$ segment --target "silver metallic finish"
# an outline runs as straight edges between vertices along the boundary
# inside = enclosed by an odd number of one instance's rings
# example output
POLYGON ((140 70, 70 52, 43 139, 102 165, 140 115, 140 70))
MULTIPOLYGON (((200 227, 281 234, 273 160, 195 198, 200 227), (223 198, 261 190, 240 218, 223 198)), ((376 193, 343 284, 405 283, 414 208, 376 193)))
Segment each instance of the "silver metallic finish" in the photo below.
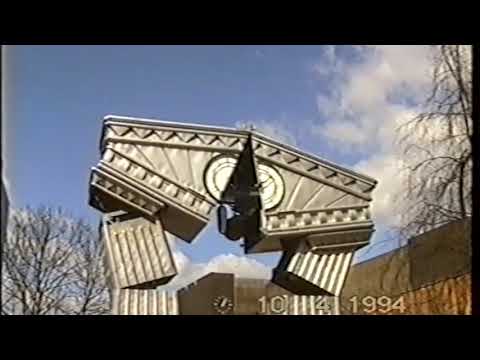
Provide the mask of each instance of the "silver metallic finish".
POLYGON ((307 293, 327 294, 333 296, 339 296, 346 278, 354 253, 353 249, 345 249, 344 251, 326 252, 325 250, 314 248, 309 248, 304 242, 294 251, 287 252, 281 260, 279 265, 274 271, 274 278, 280 279, 281 285, 295 293, 302 292, 301 288, 308 288, 307 293))
POLYGON ((161 130, 180 131, 187 133, 200 133, 214 135, 228 136, 246 139, 249 134, 253 134, 258 141, 264 143, 272 145, 288 153, 293 153, 301 156, 304 160, 322 164, 322 168, 339 172, 348 176, 351 176, 363 182, 376 184, 376 180, 372 178, 358 173, 346 168, 342 167, 327 160, 307 153, 298 148, 284 144, 262 134, 254 131, 241 130, 227 127, 211 126, 153 119, 137 118, 114 115, 108 115, 104 117, 104 124, 103 133, 101 137, 101 145, 105 142, 109 136, 106 132, 108 127, 116 126, 122 129, 122 136, 131 127, 144 128, 156 130, 161 129, 161 130))
MULTIPOLYGON (((207 189, 214 199, 220 200, 222 193, 226 187, 233 172, 237 164, 237 158, 229 155, 220 155, 212 160, 205 171, 205 184, 207 189)), ((285 192, 285 188, 283 180, 279 173, 273 167, 263 164, 258 164, 258 174, 261 185, 260 191, 264 210, 268 210, 275 207, 281 202, 285 192)))
MULTIPOLYGON (((172 160, 180 153, 187 150, 197 151, 239 154, 242 150, 248 135, 252 134, 255 146, 255 154, 260 162, 279 167, 293 175, 301 175, 340 190, 351 194, 360 199, 371 200, 370 193, 376 184, 375 180, 314 156, 307 154, 296 148, 285 145, 256 132, 208 126, 129 118, 112 116, 108 116, 105 119, 102 140, 103 149, 108 143, 124 143, 140 145, 143 150, 149 144, 170 152, 172 160), (177 152, 171 151, 176 148, 177 152)), ((178 167, 182 167, 177 161, 171 161, 178 167)), ((299 193, 303 192, 306 185, 302 185, 299 193)), ((205 166, 205 163, 198 163, 198 166, 205 166)))
POLYGON ((136 218, 115 223, 105 219, 103 227, 106 246, 106 255, 109 265, 109 279, 113 288, 126 288, 149 289, 166 283, 172 279, 177 273, 172 254, 162 226, 160 220, 153 223, 143 218, 136 218))
MULTIPOLYGON (((362 198, 362 193, 369 194, 376 184, 376 180, 340 166, 306 153, 299 149, 279 143, 260 134, 254 133, 254 139, 256 143, 255 154, 259 160, 268 160, 281 167, 299 174, 303 174, 314 179, 321 179, 323 183, 348 191, 352 191, 362 198)), ((367 194, 366 198, 370 198, 367 194)))
POLYGON ((204 171, 212 157, 219 154, 232 153, 240 153, 247 138, 232 134, 224 135, 201 131, 192 132, 192 130, 186 131, 178 129, 174 131, 170 128, 166 129, 160 124, 151 128, 148 136, 143 138, 138 135, 139 126, 111 125, 107 121, 103 149, 109 145, 119 152, 134 159, 145 166, 175 181, 191 187, 205 195, 209 195, 203 182, 204 171), (127 132, 120 132, 118 128, 127 128, 127 132))
POLYGON ((90 203, 99 209, 105 212, 110 212, 119 210, 123 208, 130 208, 150 216, 154 216, 158 212, 164 207, 164 203, 159 200, 153 198, 145 195, 132 186, 106 172, 97 168, 93 168, 90 181, 91 191, 91 196, 90 203))
POLYGON ((261 192, 262 202, 265 210, 268 210, 277 206, 282 200, 285 194, 285 187, 283 179, 279 173, 273 167, 259 163, 258 166, 258 175, 261 186, 261 192))
POLYGON ((288 211, 266 214, 266 228, 272 235, 287 231, 289 232, 297 230, 306 231, 310 233, 314 230, 319 230, 328 231, 328 227, 341 229, 345 225, 362 224, 366 226, 373 226, 370 216, 368 206, 356 206, 358 207, 334 208, 328 208, 308 210, 298 211, 288 211))
POLYGON ((187 185, 171 179, 154 170, 146 167, 135 159, 132 155, 128 156, 116 150, 111 146, 107 146, 101 161, 93 171, 95 175, 91 183, 96 190, 104 192, 111 198, 124 201, 128 205, 138 208, 150 216, 154 216, 153 210, 157 210, 159 204, 163 204, 168 208, 161 216, 166 229, 186 241, 191 241, 196 235, 207 224, 211 212, 215 204, 212 200, 187 185), (100 188, 95 180, 100 174, 111 179, 110 183, 122 184, 122 188, 116 185, 114 194, 111 189, 100 188), (129 198, 120 196, 128 189, 127 195, 134 194, 129 198), (151 207, 153 211, 145 211, 145 205, 151 207), (183 226, 178 226, 183 222, 183 226))
MULTIPOLYGON (((302 185, 302 189, 309 188, 319 182, 333 189, 340 191, 341 195, 345 193, 351 194, 356 198, 367 201, 372 200, 368 193, 371 189, 373 185, 365 184, 360 184, 356 181, 349 183, 343 183, 342 181, 344 177, 340 177, 335 171, 320 171, 319 165, 311 163, 311 167, 305 166, 298 156, 289 162, 287 157, 279 158, 275 156, 268 157, 263 155, 259 155, 256 151, 256 157, 261 161, 267 162, 274 166, 276 166, 278 171, 283 175, 292 177, 292 191, 294 188, 295 184, 298 180, 298 176, 301 176, 313 181, 312 184, 307 183, 302 185)), ((354 179, 348 178, 350 180, 354 179)))
POLYGON ((176 292, 169 292, 153 290, 148 290, 116 289, 112 291, 112 315, 179 315, 179 309, 178 298, 176 292))
MULTIPOLYGON (((368 207, 372 191, 376 184, 375 180, 276 141, 253 131, 226 128, 121 117, 111 115, 105 118, 101 143, 103 152, 108 154, 108 149, 113 150, 133 162, 162 176, 175 184, 183 185, 185 189, 192 189, 216 202, 217 198, 214 193, 218 193, 225 181, 215 184, 213 179, 207 168, 214 157, 220 154, 234 158, 242 152, 248 136, 252 136, 255 156, 260 170, 261 166, 270 168, 272 184, 265 192, 273 192, 262 197, 270 199, 263 204, 266 214, 293 211, 303 214, 308 223, 308 211, 314 219, 317 209, 368 207)), ((137 171, 137 179, 146 176, 142 171, 137 171)), ((206 216, 211 209, 205 205, 205 212, 200 216, 206 216)), ((266 237, 271 230, 267 222, 266 237)), ((118 165, 128 167, 127 161, 118 165)), ((167 220, 164 225, 171 231, 167 220)), ((182 203, 175 199, 176 203, 182 207, 182 203)), ((108 160, 109 155, 104 155, 104 160, 108 160)), ((224 170, 222 177, 228 176, 224 170)), ((311 227, 309 231, 317 231, 311 227)))
MULTIPOLYGON (((200 217, 207 219, 215 203, 207 198, 202 194, 188 186, 182 179, 178 179, 178 175, 175 175, 176 180, 172 180, 168 177, 157 171, 147 168, 130 156, 125 155, 113 149, 113 147, 108 147, 102 160, 102 165, 115 170, 124 175, 129 177, 142 185, 152 193, 168 202, 174 203, 186 210, 193 212, 200 217)), ((172 164, 172 171, 178 172, 172 164)))
POLYGON ((287 302, 288 306, 284 314, 287 315, 340 315, 339 306, 339 300, 337 297, 327 296, 309 296, 295 295, 291 295, 287 297, 287 302))
POLYGON ((289 242, 294 242, 301 238, 307 239, 310 246, 317 246, 326 248, 331 247, 337 247, 342 245, 351 246, 355 244, 357 248, 367 245, 374 230, 374 225, 370 217, 370 211, 368 205, 362 205, 360 206, 344 207, 317 209, 298 211, 296 210, 270 213, 266 213, 263 218, 265 224, 263 230, 266 235, 264 239, 246 250, 247 253, 261 253, 275 251, 280 251, 288 247, 289 242))
POLYGON ((212 160, 208 165, 205 171, 205 185, 208 191, 214 199, 218 201, 220 200, 222 193, 225 189, 233 172, 237 163, 237 158, 232 156, 224 155, 220 155, 212 160))
MULTIPOLYGON (((276 270, 281 279, 288 272, 285 282, 297 281, 315 294, 318 289, 330 295, 341 291, 343 269, 348 269, 352 252, 368 243, 375 226, 370 218, 369 205, 376 180, 274 140, 254 131, 108 115, 104 120, 100 145, 102 158, 92 173, 90 204, 104 212, 119 210, 139 212, 149 219, 161 219, 165 230, 187 241, 192 241, 208 222, 231 173, 235 167, 234 160, 248 148, 256 178, 254 182, 261 182, 260 200, 252 208, 256 217, 239 237, 244 237, 246 254, 284 250, 285 254, 276 270), (292 250, 300 241, 304 249, 292 250), (230 158, 222 164, 216 160, 230 158)), ((243 186, 240 178, 239 189, 243 186)))

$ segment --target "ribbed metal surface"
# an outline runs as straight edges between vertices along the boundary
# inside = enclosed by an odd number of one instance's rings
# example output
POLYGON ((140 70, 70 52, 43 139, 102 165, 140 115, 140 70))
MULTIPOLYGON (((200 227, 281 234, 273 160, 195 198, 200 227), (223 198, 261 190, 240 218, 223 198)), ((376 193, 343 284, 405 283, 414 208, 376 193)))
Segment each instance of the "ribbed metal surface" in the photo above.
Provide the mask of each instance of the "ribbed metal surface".
POLYGON ((285 314, 288 315, 338 315, 339 311, 338 298, 334 297, 310 296, 304 296, 294 295, 288 297, 288 306, 287 310, 285 314))
POLYGON ((340 313, 339 308, 339 302, 337 297, 327 296, 305 296, 292 294, 287 290, 265 279, 253 279, 237 278, 235 281, 235 315, 337 315, 340 313))
MULTIPOLYGON (((101 139, 102 158, 97 167, 92 169, 91 194, 90 204, 103 212, 122 210, 142 213, 149 218, 156 218, 160 213, 162 223, 159 233, 150 224, 145 228, 121 224, 107 229, 107 252, 111 266, 113 288, 150 289, 167 282, 176 272, 163 232, 165 230, 190 243, 207 224, 218 201, 218 194, 224 193, 227 175, 218 176, 224 158, 235 160, 248 149, 251 167, 240 176, 244 185, 261 182, 263 207, 260 201, 250 206, 256 216, 248 224, 244 247, 246 254, 275 251, 288 251, 287 260, 276 271, 280 274, 278 284, 292 284, 290 291, 300 295, 338 295, 342 288, 351 260, 353 247, 358 248, 367 244, 373 230, 369 209, 371 194, 376 185, 375 180, 280 143, 250 130, 238 130, 150 120, 111 116, 105 118, 101 139), (311 248, 292 254, 290 248, 301 238, 311 248), (260 177, 255 181, 245 181, 256 171, 260 177), (313 246, 321 247, 327 254, 310 251, 313 246), (262 233, 262 237, 250 235, 262 233)), ((235 200, 235 207, 239 208, 240 200, 235 200)))
POLYGON ((137 218, 116 223, 105 220, 103 227, 105 236, 107 257, 110 267, 110 277, 113 288, 154 288, 169 281, 177 273, 172 254, 160 221, 153 223, 143 218, 137 218))
POLYGON ((112 292, 113 299, 112 312, 113 315, 179 315, 179 310, 177 292, 170 292, 151 290, 130 290, 117 289, 112 292))
POLYGON ((268 231, 285 231, 286 229, 293 230, 296 228, 305 229, 320 227, 328 228, 334 226, 339 226, 342 224, 371 223, 370 216, 370 212, 367 206, 362 205, 356 207, 336 209, 323 209, 296 211, 289 211, 281 213, 276 213, 266 214, 266 227, 268 231))
MULTIPOLYGON (((106 148, 114 149, 116 156, 129 158, 138 165, 142 165, 146 172, 152 172, 162 177, 162 181, 175 182, 188 192, 193 191, 201 193, 204 197, 197 198, 199 204, 213 200, 205 187, 204 178, 204 171, 213 157, 221 153, 237 153, 241 151, 246 140, 246 136, 233 130, 227 134, 211 130, 205 131, 201 126, 190 129, 184 129, 183 124, 178 123, 173 126, 167 126, 162 122, 155 122, 150 125, 142 125, 135 121, 123 119, 108 119, 104 125, 104 136, 102 140, 106 148)), ((209 204, 204 204, 202 209, 194 209, 201 214, 209 211, 209 204)), ((178 198, 179 203, 184 200, 182 198, 178 198)), ((108 161, 108 157, 103 158, 108 161)))
POLYGON ((335 296, 338 296, 343 286, 350 263, 354 252, 327 254, 316 254, 311 251, 306 253, 298 253, 293 256, 292 260, 286 270, 291 272, 318 286, 320 288, 330 293, 335 296))
POLYGON ((262 308, 261 315, 300 315, 304 316, 309 315, 339 315, 339 305, 338 298, 330 296, 316 296, 294 295, 290 295, 284 294, 261 299, 262 303, 262 308))
MULTIPOLYGON (((120 144, 119 146, 108 145, 103 156, 102 161, 99 166, 101 168, 117 170, 119 174, 126 176, 129 180, 140 183, 145 186, 155 195, 168 202, 172 202, 198 215, 207 219, 215 204, 203 194, 195 190, 189 185, 193 180, 186 177, 181 179, 177 174, 173 179, 163 174, 160 168, 156 170, 138 161, 132 153, 131 149, 137 149, 127 144, 120 144), (116 149, 121 148, 126 154, 116 149)), ((171 164, 171 171, 175 173, 179 173, 181 168, 187 167, 185 163, 187 159, 175 159, 172 154, 172 158, 167 158, 160 161, 161 165, 166 163, 171 164)), ((147 154, 141 153, 143 158, 150 158, 154 155, 147 154)), ((167 155, 167 149, 163 152, 167 155)), ((184 173, 190 173, 186 169, 184 173)), ((142 156, 137 153, 137 157, 142 156)))
MULTIPOLYGON (((155 172, 172 181, 182 184, 191 189, 195 189, 208 196, 208 192, 204 180, 204 171, 215 154, 232 155, 241 153, 244 148, 247 136, 252 136, 255 159, 260 162, 259 169, 266 164, 277 172, 286 186, 285 195, 275 211, 308 210, 343 206, 347 207, 362 205, 368 206, 371 194, 376 184, 375 180, 347 169, 268 138, 256 132, 189 124, 173 123, 151 120, 146 121, 132 118, 109 116, 105 118, 102 138, 102 149, 109 148, 122 156, 130 159, 142 168, 137 177, 143 181, 146 173, 155 172)), ((128 163, 123 160, 119 166, 129 168, 128 163)), ((110 161, 106 155, 103 160, 110 161)))
POLYGON ((158 201, 168 208, 162 215, 163 225, 167 231, 190 243, 207 223, 229 176, 222 162, 226 157, 234 162, 246 148, 247 138, 251 139, 252 156, 262 187, 261 195, 265 217, 261 225, 256 224, 265 235, 261 241, 249 242, 245 247, 246 253, 255 253, 286 250, 289 240, 327 233, 345 231, 343 242, 348 244, 352 233, 362 233, 362 246, 368 242, 373 224, 370 218, 369 207, 372 192, 376 185, 375 180, 264 136, 254 131, 204 126, 109 115, 105 118, 101 139, 102 159, 93 174, 107 173, 115 175, 117 181, 92 181, 91 188, 93 195, 90 204, 102 211, 122 209, 127 211, 127 206, 142 210, 148 216, 155 216, 158 201), (121 180, 130 187, 119 186, 121 180))
POLYGON ((92 172, 90 182, 90 204, 101 211, 106 212, 114 211, 119 209, 119 204, 123 204, 123 207, 135 209, 149 216, 154 216, 160 209, 164 207, 164 203, 141 192, 117 177, 98 168, 92 168, 92 172))
POLYGON ((353 256, 353 251, 346 252, 324 253, 319 254, 311 251, 303 251, 295 252, 287 261, 282 261, 280 265, 276 270, 278 272, 284 272, 292 274, 318 288, 332 295, 337 296, 340 294, 353 256))

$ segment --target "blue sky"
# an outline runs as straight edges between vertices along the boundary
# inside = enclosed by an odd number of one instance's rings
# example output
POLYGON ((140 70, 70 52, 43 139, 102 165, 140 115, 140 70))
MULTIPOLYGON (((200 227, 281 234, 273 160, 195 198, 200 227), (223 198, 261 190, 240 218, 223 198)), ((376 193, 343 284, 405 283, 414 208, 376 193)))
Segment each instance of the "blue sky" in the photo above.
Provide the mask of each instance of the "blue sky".
MULTIPOLYGON (((340 164, 351 167, 368 156, 359 151, 340 151, 326 141, 326 137, 312 130, 312 124, 320 128, 325 121, 325 115, 318 107, 318 94, 331 95, 339 78, 319 75, 318 66, 328 63, 328 48, 319 46, 96 46, 8 46, 4 54, 6 122, 4 126, 7 163, 6 176, 9 180, 12 205, 16 207, 44 204, 63 207, 75 215, 83 217, 95 224, 101 214, 87 205, 87 197, 89 170, 99 159, 98 146, 102 118, 109 114, 216 125, 233 126, 239 122, 262 122, 274 125, 294 138, 299 147, 340 164)), ((215 227, 209 227, 195 245, 182 246, 182 250, 195 261, 206 261, 213 256, 223 253, 242 254, 241 248, 217 235, 215 227)), ((358 62, 358 53, 349 47, 336 47, 335 56, 353 64, 358 62)), ((257 257, 269 264, 278 256, 257 257)))

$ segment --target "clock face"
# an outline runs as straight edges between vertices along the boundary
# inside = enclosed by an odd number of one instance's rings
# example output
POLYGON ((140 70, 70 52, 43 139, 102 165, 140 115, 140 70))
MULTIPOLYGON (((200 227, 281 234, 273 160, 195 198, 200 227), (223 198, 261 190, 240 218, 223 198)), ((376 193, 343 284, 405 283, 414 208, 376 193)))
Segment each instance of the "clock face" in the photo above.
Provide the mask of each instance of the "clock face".
POLYGON ((229 312, 233 309, 233 304, 229 297, 223 296, 218 296, 218 297, 214 299, 213 304, 215 310, 219 313, 223 315, 228 313, 229 312))
MULTIPOLYGON (((205 184, 208 191, 214 199, 219 200, 223 191, 227 185, 231 175, 236 166, 237 160, 235 157, 223 155, 220 155, 210 163, 205 172, 205 184)), ((284 194, 285 186, 282 178, 278 171, 272 167, 264 164, 259 164, 257 168, 257 172, 261 187, 261 196, 264 208, 267 210, 277 206, 281 201, 284 194)))

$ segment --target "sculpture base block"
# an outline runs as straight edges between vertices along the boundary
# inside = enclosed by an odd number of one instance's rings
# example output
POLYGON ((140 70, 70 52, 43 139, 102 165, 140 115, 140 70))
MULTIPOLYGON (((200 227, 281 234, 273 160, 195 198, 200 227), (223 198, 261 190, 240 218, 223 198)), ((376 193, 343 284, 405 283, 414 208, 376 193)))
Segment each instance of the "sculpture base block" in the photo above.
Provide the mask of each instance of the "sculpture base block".
POLYGON ((278 266, 274 269, 272 282, 298 295, 320 295, 339 296, 343 286, 348 271, 350 266, 354 251, 353 249, 345 250, 347 249, 324 251, 309 247, 306 242, 302 242, 297 248, 284 252, 278 266))
POLYGON ((106 247, 106 256, 109 266, 109 276, 112 289, 153 289, 158 286, 168 283, 177 273, 172 254, 161 221, 156 219, 155 223, 141 217, 115 222, 115 218, 103 222, 106 247))

